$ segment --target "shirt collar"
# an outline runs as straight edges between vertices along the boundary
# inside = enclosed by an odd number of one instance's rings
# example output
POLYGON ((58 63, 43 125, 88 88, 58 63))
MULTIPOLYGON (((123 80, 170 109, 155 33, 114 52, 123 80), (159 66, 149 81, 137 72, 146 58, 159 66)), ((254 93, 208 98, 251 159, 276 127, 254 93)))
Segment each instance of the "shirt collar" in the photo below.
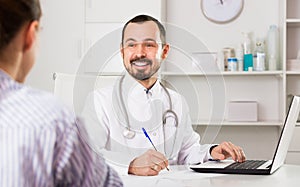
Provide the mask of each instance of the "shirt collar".
POLYGON ((1 69, 0 70, 0 90, 11 90, 18 89, 20 85, 20 84, 10 77, 6 72, 1 69))
POLYGON ((146 97, 146 98, 159 96, 161 91, 160 80, 158 79, 151 88, 147 91, 147 89, 135 79, 130 75, 127 73, 125 74, 123 85, 125 93, 126 92, 130 92, 130 95, 134 97, 140 98, 141 97, 146 97))
POLYGON ((11 79, 11 78, 5 71, 0 68, 0 76, 1 80, 4 79, 11 79))

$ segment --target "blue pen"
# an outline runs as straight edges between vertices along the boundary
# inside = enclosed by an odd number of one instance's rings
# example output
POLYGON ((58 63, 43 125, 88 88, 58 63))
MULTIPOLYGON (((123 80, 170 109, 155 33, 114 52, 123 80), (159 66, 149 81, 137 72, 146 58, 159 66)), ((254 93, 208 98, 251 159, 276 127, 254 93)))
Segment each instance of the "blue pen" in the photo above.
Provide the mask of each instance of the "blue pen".
MULTIPOLYGON (((148 139, 152 145, 155 150, 156 152, 157 150, 152 141, 148 134, 144 128, 142 128, 143 131, 145 135, 148 139)), ((165 162, 164 163, 166 168, 169 172, 169 170, 165 162)))

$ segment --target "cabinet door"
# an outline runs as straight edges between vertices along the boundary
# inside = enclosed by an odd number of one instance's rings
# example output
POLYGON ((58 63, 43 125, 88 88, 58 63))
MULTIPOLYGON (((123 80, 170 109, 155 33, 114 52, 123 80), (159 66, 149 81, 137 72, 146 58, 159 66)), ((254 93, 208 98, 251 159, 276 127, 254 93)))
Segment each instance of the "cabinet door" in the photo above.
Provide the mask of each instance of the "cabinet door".
POLYGON ((130 19, 134 16, 138 14, 148 14, 158 19, 164 20, 165 16, 164 17, 165 7, 165 0, 86 0, 86 22, 125 22, 130 19))
POLYGON ((27 83, 33 86, 50 91, 53 91, 54 82, 52 78, 53 71, 54 72, 75 73, 80 62, 83 50, 81 46, 83 42, 84 26, 84 0, 45 0, 41 0, 41 5, 43 13, 41 20, 41 28, 39 39, 37 62, 27 80, 27 83))

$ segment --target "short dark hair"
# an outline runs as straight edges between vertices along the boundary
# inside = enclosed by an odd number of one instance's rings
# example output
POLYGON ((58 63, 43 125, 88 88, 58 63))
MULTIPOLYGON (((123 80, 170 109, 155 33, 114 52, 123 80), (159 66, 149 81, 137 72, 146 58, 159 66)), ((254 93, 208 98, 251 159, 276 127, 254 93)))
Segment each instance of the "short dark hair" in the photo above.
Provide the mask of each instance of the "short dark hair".
POLYGON ((136 16, 124 24, 126 25, 123 26, 122 35, 122 40, 121 42, 123 47, 123 43, 125 30, 126 29, 128 24, 131 23, 143 23, 147 21, 151 21, 155 22, 159 29, 160 33, 160 36, 163 46, 166 42, 166 31, 163 25, 156 19, 148 15, 138 15, 136 16))
POLYGON ((15 36, 22 26, 27 22, 36 21, 34 20, 39 20, 41 16, 41 9, 39 0, 0 0, 0 53, 11 41, 15 36))

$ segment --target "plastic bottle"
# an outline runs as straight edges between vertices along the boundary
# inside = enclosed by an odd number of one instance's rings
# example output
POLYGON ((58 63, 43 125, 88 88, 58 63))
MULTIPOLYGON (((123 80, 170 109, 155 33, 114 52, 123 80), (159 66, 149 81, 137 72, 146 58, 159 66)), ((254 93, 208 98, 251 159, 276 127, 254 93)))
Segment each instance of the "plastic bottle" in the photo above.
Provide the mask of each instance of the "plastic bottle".
POLYGON ((243 46, 243 50, 244 54, 251 54, 251 40, 249 35, 251 34, 247 32, 242 32, 242 33, 244 37, 243 46))
POLYGON ((258 40, 256 43, 255 49, 253 53, 253 67, 254 71, 264 71, 265 69, 265 54, 263 42, 262 40, 258 40))
POLYGON ((235 50, 233 48, 227 47, 225 48, 223 48, 224 60, 224 71, 228 71, 228 58, 233 57, 235 57, 235 50))
POLYGON ((237 71, 238 67, 238 62, 237 58, 231 57, 227 59, 228 63, 228 71, 237 71))
POLYGON ((244 54, 243 59, 243 63, 244 61, 243 67, 244 71, 248 71, 253 69, 253 56, 251 52, 251 40, 249 35, 251 34, 247 32, 243 32, 242 34, 244 35, 243 50, 244 54))
POLYGON ((276 70, 280 69, 279 58, 279 34, 278 27, 275 25, 270 25, 267 37, 267 55, 268 69, 271 70, 276 70))

